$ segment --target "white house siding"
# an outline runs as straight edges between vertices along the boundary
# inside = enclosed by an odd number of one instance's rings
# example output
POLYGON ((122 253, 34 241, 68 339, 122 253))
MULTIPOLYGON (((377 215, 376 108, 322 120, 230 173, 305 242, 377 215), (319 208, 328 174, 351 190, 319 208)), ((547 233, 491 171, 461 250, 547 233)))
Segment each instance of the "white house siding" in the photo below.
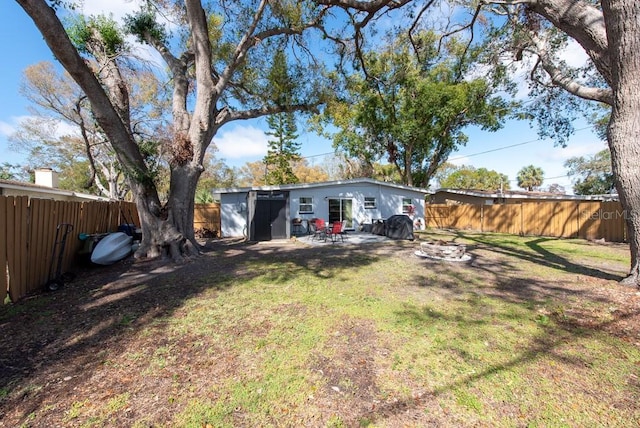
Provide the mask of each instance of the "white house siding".
MULTIPOLYGON (((352 199, 352 229, 359 230, 361 225, 370 224, 375 220, 385 219, 393 215, 402 214, 402 198, 411 198, 415 211, 413 218, 422 220, 420 224, 424 227, 425 192, 373 182, 348 182, 344 183, 321 185, 316 184, 293 186, 281 186, 289 191, 289 224, 293 218, 300 218, 306 220, 313 218, 329 219, 329 199, 352 199), (300 197, 311 197, 313 201, 313 213, 300 213, 300 197), (364 209, 365 197, 376 197, 376 209, 364 209)), ((242 237, 246 231, 247 219, 246 204, 248 192, 222 193, 220 197, 221 207, 221 225, 223 237, 242 237)))
POLYGON ((359 184, 341 185, 292 190, 290 194, 290 212, 292 218, 310 219, 315 217, 327 220, 329 212, 329 199, 351 199, 353 203, 353 229, 357 229, 364 224, 369 224, 378 219, 385 219, 396 214, 402 214, 402 198, 411 198, 413 204, 416 208, 416 218, 424 218, 424 193, 372 184, 368 183, 357 183, 359 184), (303 213, 299 212, 301 197, 313 197, 313 213, 303 213), (376 197, 376 209, 365 209, 364 202, 366 197, 376 197))
POLYGON ((221 235, 223 237, 238 237, 245 236, 247 223, 247 192, 242 192, 240 193, 226 193, 220 195, 221 235))

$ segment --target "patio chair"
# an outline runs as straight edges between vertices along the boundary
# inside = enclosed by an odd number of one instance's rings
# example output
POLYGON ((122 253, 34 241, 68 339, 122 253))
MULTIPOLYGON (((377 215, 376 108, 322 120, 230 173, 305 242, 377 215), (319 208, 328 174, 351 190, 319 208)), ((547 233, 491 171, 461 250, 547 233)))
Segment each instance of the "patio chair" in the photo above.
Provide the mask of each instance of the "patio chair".
POLYGON ((347 221, 345 220, 344 219, 341 223, 341 225, 342 225, 340 234, 343 241, 345 240, 343 239, 347 236, 346 225, 347 221))
POLYGON ((323 239, 326 243, 327 234, 326 225, 324 219, 317 218, 309 221, 309 225, 313 233, 312 237, 312 241, 316 239, 323 239))
POLYGON ((303 222, 301 218, 294 218, 292 221, 292 233, 294 236, 298 236, 303 234, 304 233, 304 229, 303 222))
POLYGON ((334 222, 328 232, 333 243, 337 242, 338 238, 339 237, 342 242, 344 242, 344 238, 345 230, 344 232, 345 224, 347 222, 344 221, 340 222, 334 222))

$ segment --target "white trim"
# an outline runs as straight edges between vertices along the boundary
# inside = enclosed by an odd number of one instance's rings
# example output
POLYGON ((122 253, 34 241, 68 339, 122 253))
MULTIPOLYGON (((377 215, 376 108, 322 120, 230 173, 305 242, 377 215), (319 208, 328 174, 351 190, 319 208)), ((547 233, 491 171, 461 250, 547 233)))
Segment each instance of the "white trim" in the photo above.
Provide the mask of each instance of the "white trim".
POLYGON ((251 191, 266 191, 289 190, 295 190, 317 188, 333 186, 341 186, 357 184, 370 184, 399 189, 420 192, 426 194, 431 193, 426 189, 418 188, 394 183, 378 181, 368 178, 358 178, 356 179, 340 180, 324 182, 306 183, 298 184, 290 184, 271 186, 243 187, 241 188, 227 188, 213 189, 212 194, 235 193, 241 193, 251 191))
POLYGON ((483 198, 525 199, 538 199, 561 200, 583 200, 587 201, 592 200, 596 201, 607 200, 618 200, 618 194, 584 195, 573 195, 559 194, 518 192, 519 193, 512 193, 511 191, 499 192, 494 192, 470 190, 446 188, 436 189, 433 195, 440 193, 445 193, 483 198))
POLYGON ((4 180, 0 180, 0 195, 3 195, 2 189, 8 189, 27 192, 28 193, 41 193, 45 195, 57 195, 81 199, 84 199, 100 201, 110 201, 113 199, 99 196, 80 193, 66 190, 51 188, 46 186, 42 186, 30 183, 22 184, 18 182, 9 182, 4 180))

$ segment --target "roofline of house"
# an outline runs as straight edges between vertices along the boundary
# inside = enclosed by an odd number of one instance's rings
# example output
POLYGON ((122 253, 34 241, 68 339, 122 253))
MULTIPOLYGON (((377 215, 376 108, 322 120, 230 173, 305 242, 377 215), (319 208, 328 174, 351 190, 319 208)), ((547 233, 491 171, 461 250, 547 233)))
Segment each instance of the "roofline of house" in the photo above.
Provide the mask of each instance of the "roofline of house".
POLYGON ((228 188, 212 189, 212 194, 218 194, 241 193, 252 191, 269 191, 290 190, 307 189, 340 185, 359 184, 364 183, 395 188, 405 190, 423 193, 426 194, 430 193, 428 190, 394 183, 380 181, 368 178, 358 178, 354 179, 340 180, 321 182, 292 184, 265 186, 242 187, 234 188, 228 188))
POLYGON ((81 193, 38 185, 31 183, 25 183, 8 180, 0 180, 0 189, 4 188, 8 189, 28 191, 54 195, 58 195, 70 197, 74 197, 84 199, 102 201, 111 201, 112 199, 100 196, 81 193))
POLYGON ((559 199, 580 200, 618 200, 618 194, 583 195, 550 194, 548 193, 536 193, 528 194, 524 192, 520 193, 510 193, 510 191, 500 192, 488 192, 460 189, 446 188, 436 189, 435 193, 448 193, 469 196, 473 196, 487 198, 521 199, 546 199, 555 200, 559 199))

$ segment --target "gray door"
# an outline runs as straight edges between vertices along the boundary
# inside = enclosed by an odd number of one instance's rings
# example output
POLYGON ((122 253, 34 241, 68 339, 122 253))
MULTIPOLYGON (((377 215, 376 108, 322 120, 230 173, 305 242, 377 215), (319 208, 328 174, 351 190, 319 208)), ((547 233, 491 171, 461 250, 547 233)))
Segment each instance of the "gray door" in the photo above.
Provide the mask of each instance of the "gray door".
POLYGON ((286 208, 288 196, 288 192, 258 192, 254 220, 255 224, 254 239, 258 241, 267 241, 273 239, 283 239, 287 238, 287 233, 286 208))

